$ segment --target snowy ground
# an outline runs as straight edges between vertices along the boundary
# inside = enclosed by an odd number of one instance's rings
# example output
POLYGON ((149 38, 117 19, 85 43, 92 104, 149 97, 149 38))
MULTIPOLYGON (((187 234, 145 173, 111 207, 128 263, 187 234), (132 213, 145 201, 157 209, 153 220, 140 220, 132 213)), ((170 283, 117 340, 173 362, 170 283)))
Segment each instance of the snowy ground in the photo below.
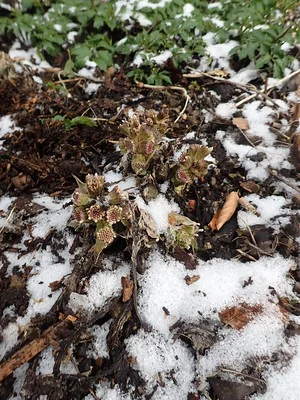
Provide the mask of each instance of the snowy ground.
MULTIPOLYGON (((227 381, 244 384, 249 387, 256 385, 257 393, 234 398, 257 400, 298 400, 300 391, 300 333, 286 334, 290 325, 300 326, 300 317, 284 310, 279 303, 279 298, 288 298, 290 302, 298 303, 299 298, 294 290, 295 280, 291 272, 299 268, 294 257, 284 257, 275 250, 268 255, 264 253, 255 261, 240 262, 239 258, 227 260, 216 258, 206 261, 198 258, 195 270, 188 270, 184 264, 167 255, 157 245, 147 259, 145 273, 138 276, 138 310, 143 321, 151 327, 151 331, 140 329, 125 340, 125 348, 132 366, 146 382, 146 391, 141 398, 160 400, 185 400, 189 393, 202 400, 210 399, 208 379, 217 376, 227 381), (234 326, 243 316, 230 315, 229 322, 224 322, 224 313, 237 311, 245 304, 251 308, 241 328, 234 326), (182 335, 172 326, 179 321, 182 335), (187 285, 187 274, 190 278, 197 277, 193 283, 187 285), (189 338, 189 344, 181 338, 189 338)), ((5 277, 10 278, 30 266, 26 287, 29 296, 27 309, 23 316, 17 315, 13 304, 4 309, 3 315, 12 319, 1 333, 0 353, 3 357, 18 343, 20 333, 25 331, 34 316, 46 314, 60 295, 62 287, 53 292, 49 285, 71 274, 74 257, 69 252, 76 235, 66 228, 72 212, 70 197, 61 199, 35 192, 32 202, 42 207, 26 220, 31 230, 24 229, 22 241, 3 254, 8 265, 5 277), (60 253, 54 255, 50 246, 40 246, 38 250, 27 252, 28 242, 39 238, 44 239, 53 228, 60 246, 60 253)), ((218 130, 214 139, 221 142, 228 157, 232 157, 246 170, 245 181, 252 180, 262 187, 274 171, 293 170, 294 166, 290 161, 290 145, 271 129, 275 121, 280 135, 288 135, 293 117, 293 108, 300 100, 299 86, 294 90, 287 90, 285 98, 271 101, 260 96, 240 104, 241 98, 234 97, 225 103, 212 89, 211 94, 220 102, 214 111, 202 109, 202 115, 208 124, 217 118, 231 123, 235 117, 247 125, 242 131, 248 140, 241 142, 232 130, 218 130)), ((294 178, 285 178, 285 183, 279 180, 272 183, 271 194, 263 197, 254 193, 244 196, 257 210, 257 214, 240 207, 237 214, 239 229, 246 231, 259 224, 273 229, 275 234, 284 231, 298 211, 293 198, 299 195, 300 188, 294 178)), ((105 255, 102 269, 92 274, 85 289, 80 293, 71 293, 69 308, 77 315, 90 315, 103 307, 110 298, 121 295, 122 291, 121 277, 130 275, 130 264, 105 255)), ((259 74, 251 64, 245 69, 235 72, 228 66, 228 54, 234 43, 215 44, 213 38, 207 35, 208 54, 214 61, 209 70, 204 58, 198 72, 208 72, 213 69, 224 69, 233 83, 246 85, 259 74)), ((159 196, 146 205, 134 188, 130 191, 136 194, 138 206, 153 215, 158 234, 163 234, 167 228, 167 216, 170 211, 180 212, 180 205, 166 199, 166 187, 162 187, 159 196)), ((88 328, 92 338, 89 345, 89 357, 96 359, 109 357, 106 339, 109 331, 110 321, 88 328)), ((104 380, 95 385, 93 394, 87 395, 85 400, 101 399, 106 400, 133 399, 133 388, 128 387, 126 392, 104 380)), ((16 198, 4 194, 0 200, 0 232, 12 231, 15 211, 12 207, 16 198)), ((37 373, 41 375, 52 375, 54 363, 53 349, 51 345, 39 354, 37 373)), ((0 146, 5 147, 5 136, 26 128, 15 126, 14 115, 7 115, 0 118, 0 146)), ((22 387, 28 363, 14 371, 14 392, 9 399, 23 399, 22 387)), ((70 356, 61 366, 61 373, 78 374, 70 356)), ((121 177, 108 169, 105 173, 108 182, 117 181, 121 177)), ((270 79, 269 83, 280 91, 286 82, 277 82, 270 79)), ((135 185, 135 180, 130 178, 122 184, 129 188, 135 185)), ((20 56, 13 48, 10 57, 20 56)), ((189 132, 189 138, 194 137, 195 133, 189 132)), ((4 257, 0 265, 4 268, 4 257)), ((300 132, 299 125, 295 132, 300 132)))

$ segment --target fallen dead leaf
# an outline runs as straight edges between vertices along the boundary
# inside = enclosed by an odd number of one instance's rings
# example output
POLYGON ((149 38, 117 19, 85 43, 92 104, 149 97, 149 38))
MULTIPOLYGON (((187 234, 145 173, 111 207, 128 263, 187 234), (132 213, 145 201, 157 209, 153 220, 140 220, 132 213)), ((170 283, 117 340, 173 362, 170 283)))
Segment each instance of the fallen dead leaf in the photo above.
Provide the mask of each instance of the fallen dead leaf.
POLYGON ((232 123, 240 129, 245 130, 249 129, 249 125, 247 119, 243 118, 239 118, 241 117, 237 118, 233 118, 232 123))
POLYGON ((260 188, 258 184, 257 184, 252 180, 247 180, 249 181, 241 182, 240 181, 240 186, 245 190, 250 193, 256 193, 258 192, 260 188))
POLYGON ((184 279, 185 279, 187 285, 191 285, 192 284, 201 278, 200 277, 199 275, 195 275, 191 277, 192 276, 186 275, 184 279))
POLYGON ((122 300, 124 303, 128 301, 129 301, 132 296, 134 287, 134 282, 127 277, 122 277, 121 280, 123 291, 122 296, 122 300))
POLYGON ((245 303, 239 304, 241 305, 230 307, 226 307, 223 311, 219 312, 219 316, 222 323, 229 325, 234 329, 241 329, 258 314, 262 312, 262 305, 255 305, 251 306, 245 303))
POLYGON ((239 199, 239 204, 246 210, 250 212, 255 215, 260 216, 260 214, 257 210, 246 198, 242 197, 240 198, 239 199))
POLYGON ((224 204, 221 210, 218 210, 208 225, 212 230, 220 230, 223 226, 233 215, 236 210, 237 207, 239 202, 239 197, 237 193, 238 192, 233 191, 228 195, 224 204))
POLYGON ((293 315, 299 316, 300 314, 300 303, 296 302, 295 303, 290 300, 286 297, 280 296, 278 296, 279 301, 279 305, 281 306, 290 313, 295 314, 293 315))
POLYGON ((49 284, 49 288, 50 287, 52 292, 54 292, 61 288, 64 280, 64 278, 62 278, 62 279, 54 281, 49 284))
POLYGON ((9 285, 10 288, 24 288, 26 285, 26 278, 18 276, 19 275, 13 274, 11 277, 9 285))

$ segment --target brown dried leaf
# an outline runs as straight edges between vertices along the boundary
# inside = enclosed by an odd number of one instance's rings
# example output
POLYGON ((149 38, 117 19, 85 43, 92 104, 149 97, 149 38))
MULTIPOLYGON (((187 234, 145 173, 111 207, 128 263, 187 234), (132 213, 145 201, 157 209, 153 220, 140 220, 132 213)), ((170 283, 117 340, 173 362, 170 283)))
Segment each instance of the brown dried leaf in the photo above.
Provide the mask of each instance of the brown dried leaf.
POLYGON ((62 279, 54 281, 49 284, 49 288, 50 287, 52 292, 54 292, 61 288, 64 280, 64 278, 62 278, 62 279))
POLYGON ((247 119, 243 118, 233 118, 232 123, 240 129, 245 130, 249 129, 249 125, 247 119))
POLYGON ((134 282, 127 277, 122 277, 121 280, 123 291, 122 296, 122 300, 124 303, 128 301, 129 301, 132 296, 134 287, 134 282))
POLYGON ((246 210, 254 214, 255 215, 260 216, 260 214, 257 210, 246 198, 242 197, 240 198, 239 199, 239 204, 246 210))
POLYGON ((195 275, 191 277, 192 276, 186 275, 184 279, 185 279, 187 285, 191 285, 192 284, 200 279, 200 275, 195 275))
POLYGON ((245 190, 248 192, 252 193, 256 193, 258 192, 260 188, 258 184, 257 184, 252 180, 247 180, 249 181, 241 182, 240 181, 240 186, 245 190))
POLYGON ((257 390, 256 384, 246 385, 245 383, 229 381, 217 378, 209 378, 208 381, 210 384, 214 393, 219 400, 241 400, 247 398, 257 390))
POLYGON ((177 260, 181 262, 185 265, 186 269, 191 270, 195 270, 197 265, 197 262, 195 258, 192 254, 186 252, 178 246, 174 248, 173 257, 177 260))
POLYGON ((145 230, 147 234, 150 238, 154 239, 157 241, 159 240, 159 236, 156 231, 156 226, 155 222, 152 217, 149 213, 141 209, 139 209, 140 214, 139 223, 139 227, 141 230, 145 230))
POLYGON ((208 225, 212 230, 220 230, 227 221, 229 221, 232 216, 236 210, 237 207, 239 202, 239 197, 237 193, 238 192, 233 191, 228 195, 224 204, 221 210, 218 210, 217 212, 208 225))
POLYGON ((253 306, 251 306, 245 303, 243 303, 238 306, 228 307, 223 311, 219 312, 219 316, 222 323, 229 325, 234 329, 238 330, 243 328, 250 321, 256 316, 254 315, 262 312, 262 306, 258 304, 253 306))

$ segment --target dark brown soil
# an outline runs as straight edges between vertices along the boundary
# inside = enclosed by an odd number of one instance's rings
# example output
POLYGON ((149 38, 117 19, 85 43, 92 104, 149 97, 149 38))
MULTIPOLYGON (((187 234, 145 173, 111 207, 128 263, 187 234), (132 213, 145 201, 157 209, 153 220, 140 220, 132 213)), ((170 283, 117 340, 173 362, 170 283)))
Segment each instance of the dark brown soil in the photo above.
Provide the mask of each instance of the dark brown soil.
MULTIPOLYGON (((204 123, 201 116, 201 109, 214 110, 219 101, 210 90, 217 92, 225 102, 240 91, 236 87, 212 81, 208 78, 198 80, 198 86, 189 87, 192 99, 179 123, 174 122, 186 101, 179 92, 168 90, 154 90, 133 85, 120 73, 106 79, 93 96, 85 94, 86 79, 77 78, 65 83, 68 94, 52 88, 46 82, 57 79, 49 74, 43 75, 44 85, 34 83, 29 73, 25 73, 14 81, 6 80, 0 85, 0 116, 14 114, 16 125, 23 128, 5 136, 3 147, 0 151, 0 193, 18 197, 20 203, 16 205, 19 229, 1 233, 0 252, 13 248, 21 239, 28 219, 41 211, 31 203, 32 194, 38 192, 60 197, 70 197, 76 186, 74 175, 83 180, 87 173, 100 173, 109 165, 113 169, 117 166, 121 156, 113 143, 121 136, 118 127, 122 121, 128 108, 142 107, 155 110, 168 109, 170 118, 169 137, 182 139, 188 132, 195 131, 195 138, 188 143, 198 143, 204 138, 213 149, 212 154, 217 161, 217 168, 211 169, 203 181, 193 185, 185 195, 179 198, 174 192, 169 193, 180 205, 183 213, 204 227, 198 238, 199 249, 196 255, 205 260, 217 257, 228 259, 238 256, 243 262, 249 259, 239 254, 239 249, 257 259, 262 255, 249 247, 250 235, 239 232, 235 215, 216 235, 206 226, 214 215, 216 205, 221 206, 228 193, 238 191, 242 196, 250 193, 243 186, 246 180, 245 172, 234 158, 228 158, 221 143, 214 138, 217 130, 231 130, 241 136, 237 129, 230 122, 216 118, 209 124, 204 123), (70 119, 83 114, 98 119, 96 128, 81 125, 66 129, 65 122, 54 120, 57 115, 70 119), (195 209, 190 209, 189 200, 195 200, 195 209)), ((24 399, 37 399, 44 394, 49 399, 81 399, 91 392, 94 384, 105 378, 124 389, 130 384, 136 388, 135 394, 138 398, 143 392, 144 382, 132 367, 125 352, 124 340, 139 329, 140 323, 132 301, 124 304, 118 298, 112 299, 105 309, 89 318, 71 320, 63 331, 59 332, 55 354, 55 370, 52 376, 40 376, 36 374, 37 356, 30 361, 23 387, 24 399), (96 324, 100 325, 112 319, 108 340, 111 358, 94 360, 86 356, 90 338, 86 333, 87 328, 96 324), (59 373, 59 367, 71 344, 77 361, 78 375, 67 375, 59 373)), ((25 336, 11 354, 61 319, 74 314, 67 306, 68 298, 71 291, 81 292, 83 278, 87 279, 99 267, 86 250, 92 240, 87 231, 86 236, 78 233, 71 249, 82 247, 82 253, 76 257, 72 275, 63 282, 58 282, 56 289, 63 286, 63 292, 49 313, 34 320, 25 336)), ((26 289, 26 281, 31 272, 28 268, 21 272, 17 270, 8 278, 6 274, 8 264, 3 254, 0 272, 0 325, 2 329, 17 317, 2 316, 4 308, 14 304, 17 315, 24 315, 28 305, 29 296, 26 289)), ((267 251, 271 244, 277 242, 277 250, 285 256, 297 256, 297 244, 294 240, 299 222, 295 216, 285 230, 275 234, 273 229, 257 226, 253 233, 260 247, 267 251)), ((31 252, 42 246, 49 246, 59 259, 63 238, 54 230, 44 239, 37 239, 28 242, 26 251, 31 252)), ((12 394, 14 378, 11 374, 3 382, 0 392, 1 399, 7 399, 12 394)), ((274 194, 271 184, 275 178, 271 177, 266 185, 256 184, 257 193, 263 196, 274 194)), ((106 251, 120 253, 127 245, 121 241, 106 251)), ((191 256, 184 254, 174 254, 186 262, 187 268, 192 267, 191 256)), ((121 253, 125 259, 130 259, 130 254, 127 250, 121 253)), ((213 380, 212 386, 220 385, 219 381, 213 380)))

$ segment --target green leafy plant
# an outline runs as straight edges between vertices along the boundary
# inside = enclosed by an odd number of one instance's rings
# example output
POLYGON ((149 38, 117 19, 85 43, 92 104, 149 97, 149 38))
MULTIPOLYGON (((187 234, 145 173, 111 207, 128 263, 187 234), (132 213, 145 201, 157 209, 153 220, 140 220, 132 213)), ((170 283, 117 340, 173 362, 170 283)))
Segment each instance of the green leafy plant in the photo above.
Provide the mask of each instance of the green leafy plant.
POLYGON ((130 5, 130 17, 126 7, 120 7, 116 0, 101 2, 78 0, 52 1, 22 0, 20 5, 13 7, 0 18, 0 35, 12 34, 25 46, 33 46, 37 48, 40 55, 54 61, 59 53, 70 51, 75 71, 84 66, 87 60, 96 62, 100 70, 104 71, 116 63, 124 68, 133 79, 155 85, 170 85, 172 68, 179 68, 206 54, 206 41, 202 39, 207 32, 215 32, 215 42, 223 42, 236 39, 237 45, 231 52, 231 56, 255 62, 256 67, 276 77, 282 77, 286 67, 290 67, 295 57, 282 49, 284 42, 294 46, 299 40, 299 25, 296 18, 298 2, 294 0, 220 0, 215 6, 209 7, 206 1, 196 0, 174 0, 166 5, 154 7, 142 7, 138 3, 130 5), (170 53, 172 67, 163 59, 157 60, 156 56, 162 55, 167 49, 170 53))
POLYGON ((192 183, 197 179, 201 179, 207 174, 207 170, 209 163, 205 159, 211 152, 212 149, 202 145, 192 144, 187 151, 181 154, 178 161, 178 165, 176 166, 173 181, 175 191, 178 195, 182 195, 184 190, 192 183))
POLYGON ((115 240, 118 234, 124 233, 131 223, 131 212, 129 202, 128 194, 116 186, 109 192, 106 184, 104 176, 95 174, 96 175, 87 175, 85 179, 85 183, 76 178, 78 187, 73 194, 73 219, 68 226, 78 229, 84 225, 88 225, 93 227, 95 231, 95 244, 92 250, 98 255, 115 240))
POLYGON ((90 127, 94 127, 98 125, 97 124, 92 118, 84 116, 78 116, 71 119, 66 118, 66 116, 65 116, 58 115, 52 118, 53 121, 60 121, 64 123, 65 124, 65 128, 68 130, 75 126, 81 125, 85 125, 90 127))

